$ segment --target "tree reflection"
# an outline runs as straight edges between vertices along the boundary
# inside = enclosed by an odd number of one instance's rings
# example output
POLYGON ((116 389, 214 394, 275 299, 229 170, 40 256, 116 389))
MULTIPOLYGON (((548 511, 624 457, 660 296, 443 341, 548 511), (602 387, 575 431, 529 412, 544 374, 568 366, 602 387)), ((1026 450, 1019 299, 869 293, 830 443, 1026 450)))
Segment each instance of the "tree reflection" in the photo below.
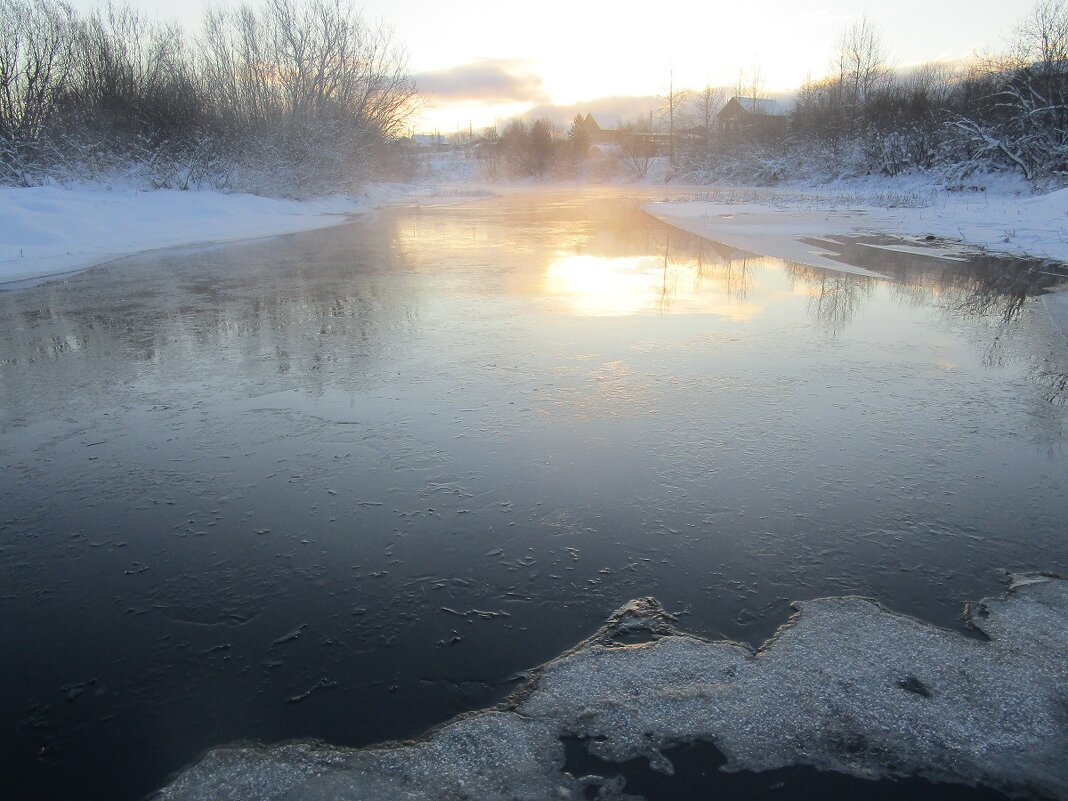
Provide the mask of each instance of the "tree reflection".
POLYGON ((1034 368, 1031 374, 1031 380, 1043 390, 1044 398, 1048 403, 1059 406, 1064 406, 1068 400, 1068 371, 1043 364, 1034 368))
POLYGON ((674 299, 683 294, 695 295, 704 292, 713 292, 723 296, 740 308, 747 304, 754 280, 751 259, 743 253, 705 239, 668 228, 649 243, 662 251, 662 269, 659 304, 662 311, 668 311, 674 299))
POLYGON ((103 271, 94 271, 57 283, 0 296, 0 317, 13 322, 3 344, 4 359, 11 371, 0 384, 0 404, 9 420, 35 414, 48 402, 62 403, 64 399, 44 383, 49 372, 32 368, 35 363, 64 361, 71 381, 106 393, 108 386, 136 383, 147 370, 170 376, 174 384, 191 377, 256 385, 270 382, 272 373, 314 393, 331 380, 324 372, 356 382, 372 368, 377 356, 411 338, 419 322, 412 303, 419 297, 397 265, 388 224, 371 237, 361 225, 324 230, 273 241, 132 260, 103 271), (362 270, 353 260, 375 264, 376 270, 362 270))
POLYGON ((745 254, 675 229, 646 215, 624 216, 632 223, 626 226, 612 225, 598 231, 572 250, 561 248, 546 268, 542 289, 547 295, 566 298, 574 313, 586 315, 624 315, 654 311, 661 314, 711 314, 737 319, 749 318, 760 308, 749 299, 754 283, 752 262, 745 254))
POLYGON ((810 300, 810 307, 818 320, 836 334, 852 322, 863 297, 869 297, 871 293, 871 284, 865 285, 852 276, 821 276, 817 284, 818 291, 810 300))
POLYGON ((791 263, 787 268, 795 291, 800 291, 809 297, 808 306, 809 312, 833 335, 837 335, 852 323, 863 303, 871 298, 877 280, 866 276, 838 272, 791 263))
MULTIPOLYGON (((905 280, 892 284, 894 294, 909 305, 938 308, 951 317, 968 317, 986 324, 984 329, 990 333, 977 345, 982 351, 983 363, 994 368, 1006 363, 1006 343, 1020 339, 1019 328, 1028 304, 1055 287, 1068 281, 1068 269, 1056 263, 1002 258, 981 254, 965 262, 943 265, 922 271, 911 269, 906 274, 898 270, 894 276, 905 280)), ((1050 386, 1048 396, 1050 402, 1063 402, 1063 372, 1053 369, 1042 372, 1040 382, 1050 386)))

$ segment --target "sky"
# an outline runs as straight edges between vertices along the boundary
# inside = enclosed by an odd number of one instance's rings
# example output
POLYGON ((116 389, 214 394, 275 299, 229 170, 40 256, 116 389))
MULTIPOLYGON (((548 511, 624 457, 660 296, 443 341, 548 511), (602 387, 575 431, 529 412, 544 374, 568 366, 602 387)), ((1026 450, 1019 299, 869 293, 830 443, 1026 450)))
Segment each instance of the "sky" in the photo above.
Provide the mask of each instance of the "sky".
MULTIPOLYGON (((716 0, 541 0, 535 4, 501 0, 364 0, 360 5, 366 18, 389 25, 408 51, 410 67, 429 102, 415 126, 420 130, 447 133, 470 127, 478 129, 523 112, 533 106, 578 104, 604 97, 663 95, 669 87, 734 86, 741 72, 759 74, 768 93, 786 92, 826 73, 835 42, 845 25, 866 15, 880 33, 892 64, 903 66, 937 60, 954 60, 999 48, 1015 26, 1034 6, 1034 0, 759 0, 724 2, 716 0)), ((208 0, 129 0, 129 4, 167 21, 177 19, 190 31, 196 30, 208 0)), ((73 0, 80 11, 98 6, 97 0, 73 0)), ((220 5, 238 5, 238 0, 210 0, 220 5)))

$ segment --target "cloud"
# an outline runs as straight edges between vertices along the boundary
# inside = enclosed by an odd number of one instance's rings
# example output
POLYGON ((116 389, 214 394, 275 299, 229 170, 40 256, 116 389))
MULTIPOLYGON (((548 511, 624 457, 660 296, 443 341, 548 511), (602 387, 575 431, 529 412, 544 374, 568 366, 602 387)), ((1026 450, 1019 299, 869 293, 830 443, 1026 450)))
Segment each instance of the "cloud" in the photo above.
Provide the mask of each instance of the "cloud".
POLYGON ((414 76, 419 91, 438 100, 453 102, 509 103, 545 103, 548 97, 541 78, 527 69, 527 62, 504 59, 485 59, 440 70, 421 73, 414 76))

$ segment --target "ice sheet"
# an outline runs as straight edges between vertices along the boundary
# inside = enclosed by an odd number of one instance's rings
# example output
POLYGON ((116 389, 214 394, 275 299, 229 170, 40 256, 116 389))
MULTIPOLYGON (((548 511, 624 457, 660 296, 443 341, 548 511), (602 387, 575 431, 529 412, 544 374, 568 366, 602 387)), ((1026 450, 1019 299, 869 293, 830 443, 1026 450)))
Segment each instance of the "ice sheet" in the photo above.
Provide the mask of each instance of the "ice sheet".
POLYGON ((434 730, 419 742, 352 751, 308 743, 214 749, 161 792, 170 801, 249 799, 521 799, 580 798, 593 785, 603 798, 621 797, 618 782, 566 774, 561 737, 582 736, 593 754, 616 762, 644 755, 655 770, 672 771, 661 751, 671 744, 699 738, 713 741, 729 758, 728 769, 762 770, 801 763, 864 777, 917 776, 1061 798, 1068 798, 1068 717, 1064 713, 1068 682, 1068 580, 1030 574, 1017 577, 1004 597, 984 600, 970 612, 970 622, 989 639, 968 638, 891 612, 856 596, 796 603, 797 615, 756 653, 736 643, 706 641, 677 631, 674 621, 651 598, 632 602, 615 614, 598 634, 546 666, 502 708, 467 716, 434 730), (649 641, 627 645, 639 633, 649 641))

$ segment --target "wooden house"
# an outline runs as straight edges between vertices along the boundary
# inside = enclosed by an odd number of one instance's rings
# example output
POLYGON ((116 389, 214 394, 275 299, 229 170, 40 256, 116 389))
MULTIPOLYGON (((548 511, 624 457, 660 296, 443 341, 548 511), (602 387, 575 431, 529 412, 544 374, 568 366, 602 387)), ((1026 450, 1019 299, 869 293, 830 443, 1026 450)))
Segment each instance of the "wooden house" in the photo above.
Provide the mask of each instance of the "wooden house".
POLYGON ((614 115, 587 113, 582 120, 582 129, 591 144, 601 144, 620 141, 621 136, 621 123, 620 118, 614 115))
POLYGON ((787 125, 787 114, 780 104, 774 100, 739 96, 733 96, 716 117, 716 131, 725 138, 746 139, 765 141, 775 139, 785 134, 787 125))

